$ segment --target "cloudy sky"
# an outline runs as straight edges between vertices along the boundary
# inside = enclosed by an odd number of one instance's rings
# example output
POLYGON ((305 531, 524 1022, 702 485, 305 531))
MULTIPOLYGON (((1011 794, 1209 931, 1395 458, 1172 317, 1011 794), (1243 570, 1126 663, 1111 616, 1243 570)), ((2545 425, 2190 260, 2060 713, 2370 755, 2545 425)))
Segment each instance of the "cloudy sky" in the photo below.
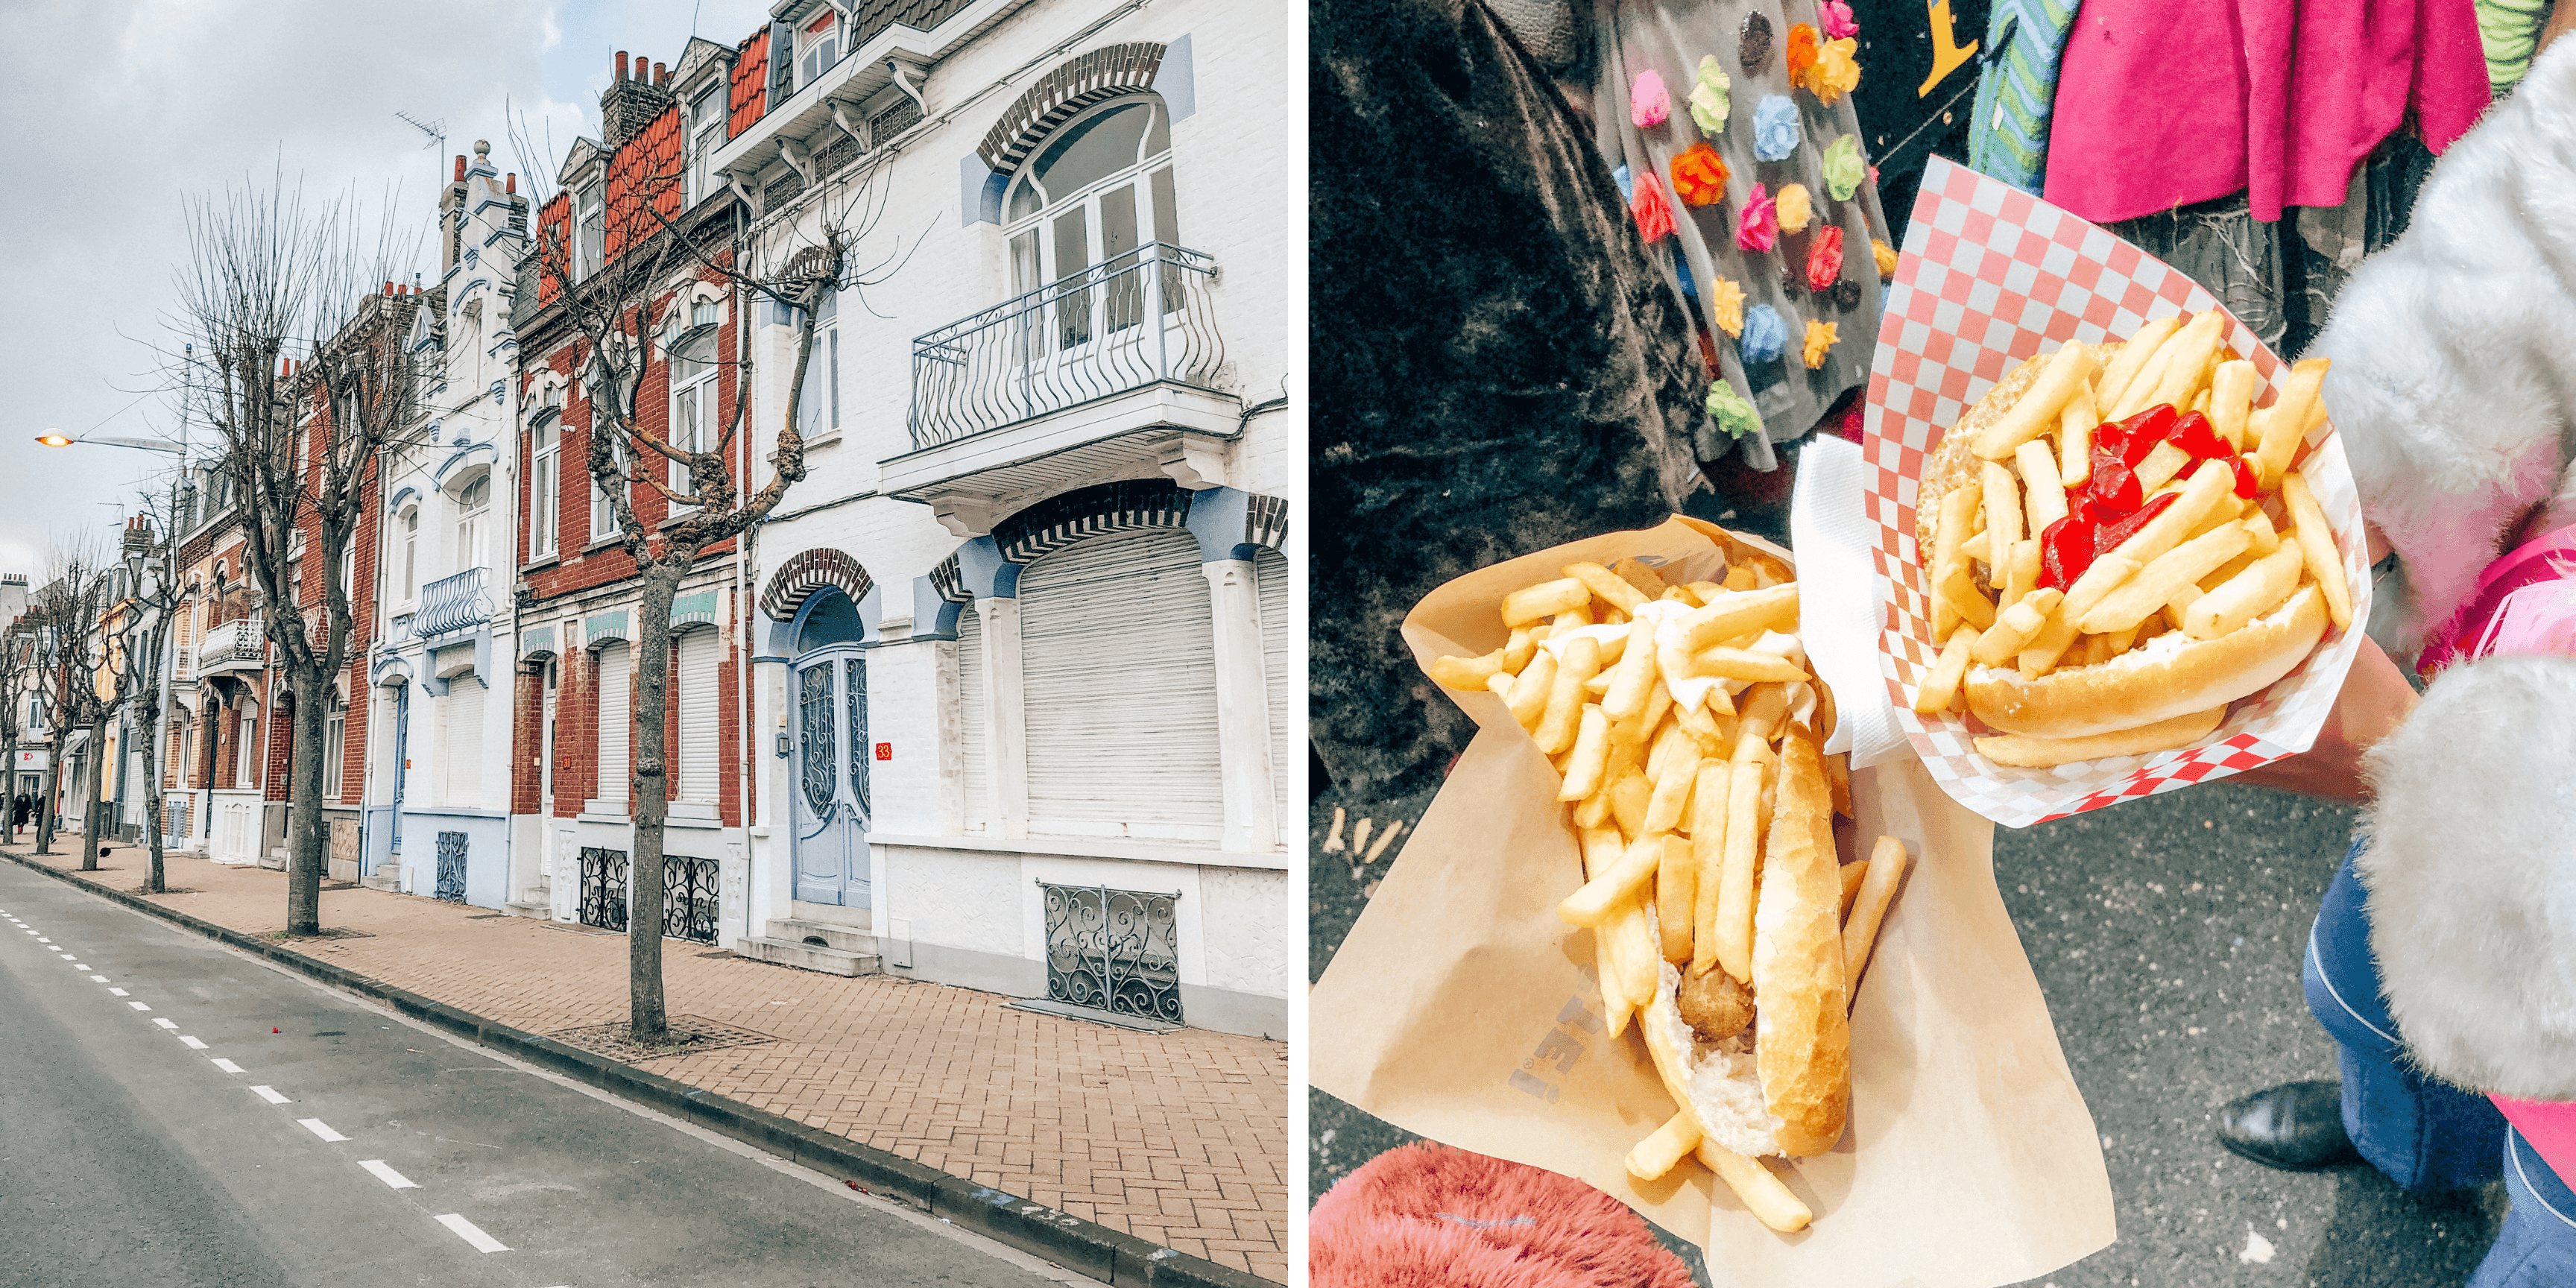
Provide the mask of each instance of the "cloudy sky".
POLYGON ((308 0, 0 0, 0 173, 0 291, 14 302, 0 316, 0 571, 38 573, 47 544, 89 526, 104 535, 171 458, 112 446, 41 447, 37 434, 165 437, 177 428, 172 401, 155 392, 154 358, 173 303, 172 273, 186 255, 181 199, 283 172, 316 199, 353 189, 373 207, 399 182, 398 211, 422 230, 423 272, 435 272, 435 189, 456 154, 487 138, 501 170, 522 168, 510 145, 504 106, 522 115, 549 169, 576 135, 597 136, 598 100, 619 49, 674 63, 691 32, 729 45, 767 20, 764 0, 449 0, 437 5, 308 0), (445 126, 447 146, 438 150, 394 113, 445 126))

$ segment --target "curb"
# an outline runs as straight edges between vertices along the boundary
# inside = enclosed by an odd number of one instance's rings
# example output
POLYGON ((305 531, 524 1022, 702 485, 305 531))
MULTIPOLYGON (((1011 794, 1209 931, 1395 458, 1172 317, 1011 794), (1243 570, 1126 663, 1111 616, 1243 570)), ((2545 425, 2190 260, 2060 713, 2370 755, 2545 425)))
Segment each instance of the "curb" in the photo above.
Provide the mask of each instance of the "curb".
POLYGON ((803 1165, 1120 1288, 1282 1288, 1273 1281, 1198 1258, 717 1094, 482 1017, 289 949, 284 945, 220 925, 16 853, 0 850, 1 858, 298 971, 333 987, 380 1001, 407 1015, 484 1046, 638 1102, 803 1165))

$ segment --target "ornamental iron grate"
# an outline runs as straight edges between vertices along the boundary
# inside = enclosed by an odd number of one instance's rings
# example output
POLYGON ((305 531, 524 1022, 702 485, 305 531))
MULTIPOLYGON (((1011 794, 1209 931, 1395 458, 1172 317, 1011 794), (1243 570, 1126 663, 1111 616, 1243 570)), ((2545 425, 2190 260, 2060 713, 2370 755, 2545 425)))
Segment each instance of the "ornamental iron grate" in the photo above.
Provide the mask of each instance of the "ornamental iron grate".
POLYGON ((717 860, 664 856, 664 937, 707 943, 715 943, 719 904, 717 860))
POLYGON ((1047 937, 1048 998, 1073 1005, 1173 1024, 1184 1023, 1177 978, 1176 893, 1138 892, 1086 886, 1060 886, 1041 882, 1047 937))
POLYGON ((871 810, 869 787, 869 740, 867 730, 865 661, 860 658, 849 658, 844 661, 850 786, 859 811, 858 826, 865 831, 871 810))
POLYGON ((468 834, 461 831, 442 831, 437 834, 435 880, 435 897, 440 900, 460 903, 465 901, 468 840, 468 834))
POLYGON ((579 897, 577 918, 580 924, 621 932, 626 930, 629 911, 627 889, 629 861, 627 851, 597 847, 582 847, 579 853, 579 897))
POLYGON ((834 797, 833 772, 834 747, 832 669, 828 664, 810 668, 800 675, 802 787, 809 807, 818 817, 830 809, 834 797))

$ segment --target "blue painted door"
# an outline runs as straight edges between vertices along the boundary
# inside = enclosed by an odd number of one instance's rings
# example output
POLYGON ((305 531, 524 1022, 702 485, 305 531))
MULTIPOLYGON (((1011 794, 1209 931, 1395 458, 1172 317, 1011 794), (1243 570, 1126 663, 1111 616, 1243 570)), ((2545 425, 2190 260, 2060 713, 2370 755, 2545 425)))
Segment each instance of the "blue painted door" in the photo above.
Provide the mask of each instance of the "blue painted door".
POLYGON ((865 663, 862 651, 845 645, 809 653, 797 661, 792 679, 796 707, 793 790, 795 899, 849 907, 872 906, 866 835, 869 813, 867 775, 868 742, 865 725, 865 663))

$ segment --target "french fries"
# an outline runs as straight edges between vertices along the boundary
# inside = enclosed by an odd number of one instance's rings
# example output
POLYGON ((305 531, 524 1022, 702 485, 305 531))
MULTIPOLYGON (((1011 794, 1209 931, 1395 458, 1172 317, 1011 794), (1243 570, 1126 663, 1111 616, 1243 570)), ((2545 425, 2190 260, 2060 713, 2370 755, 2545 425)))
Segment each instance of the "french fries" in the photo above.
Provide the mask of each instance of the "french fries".
MULTIPOLYGON (((2069 343, 2041 358, 2018 399, 1945 455, 1948 485, 1924 501, 1928 530, 1923 569, 1937 654, 1917 680, 1911 706, 1923 716, 1954 712, 1994 691, 1987 669, 2016 668, 2025 683, 2059 668, 2109 662, 2174 631, 2193 641, 2221 638, 2281 608, 2305 583, 2317 584, 2335 629, 2352 627, 2352 597, 2334 533, 2296 464, 2307 437, 2322 420, 2323 358, 2298 362, 2282 372, 2276 400, 2257 408, 2262 380, 2253 363, 2228 353, 2223 311, 2151 319, 2098 368, 2090 346, 2069 343)), ((1975 744, 2000 764, 2036 766, 2164 748, 2197 722, 2198 715, 2085 739, 1979 738, 1975 744)), ((1491 658, 1456 659, 1463 678, 1491 674, 1491 658)))
MULTIPOLYGON (((1785 895, 1763 889, 1800 870, 1801 901, 1864 960, 1902 871, 1902 857, 1834 870, 1833 817, 1852 812, 1844 758, 1817 752, 1833 720, 1830 696, 1811 672, 1797 631, 1799 587, 1757 560, 1730 567, 1722 580, 1669 585, 1653 567, 1626 561, 1566 565, 1561 576, 1504 596, 1506 644, 1484 655, 1436 660, 1429 671, 1445 686, 1498 694, 1559 772, 1557 798, 1578 838, 1584 879, 1562 895, 1556 911, 1571 933, 1589 929, 1605 1015, 1614 1038, 1663 999, 1662 970, 1724 974, 1758 1004, 1756 919, 1785 895)), ((1686 1105, 1628 1152, 1625 1166, 1638 1180, 1655 1180, 1693 1158, 1719 1176, 1760 1219, 1781 1232, 1802 1229, 1813 1217, 1770 1165, 1703 1140, 1699 1109, 1686 1105)), ((2036 564, 2033 517, 2016 477, 1999 465, 1991 515, 1982 515, 2007 579, 2016 563, 2036 564)), ((1982 619, 1996 617, 1956 539, 1948 556, 1982 619)), ((2006 612, 2022 623, 2045 615, 2063 592, 2034 588, 2006 612)), ((2054 451, 2052 412, 2013 459, 2045 460, 2054 451)), ((1830 995, 1847 1002, 1851 979, 1836 975, 1830 995)), ((1959 635, 1960 670, 1975 633, 1959 635)))

